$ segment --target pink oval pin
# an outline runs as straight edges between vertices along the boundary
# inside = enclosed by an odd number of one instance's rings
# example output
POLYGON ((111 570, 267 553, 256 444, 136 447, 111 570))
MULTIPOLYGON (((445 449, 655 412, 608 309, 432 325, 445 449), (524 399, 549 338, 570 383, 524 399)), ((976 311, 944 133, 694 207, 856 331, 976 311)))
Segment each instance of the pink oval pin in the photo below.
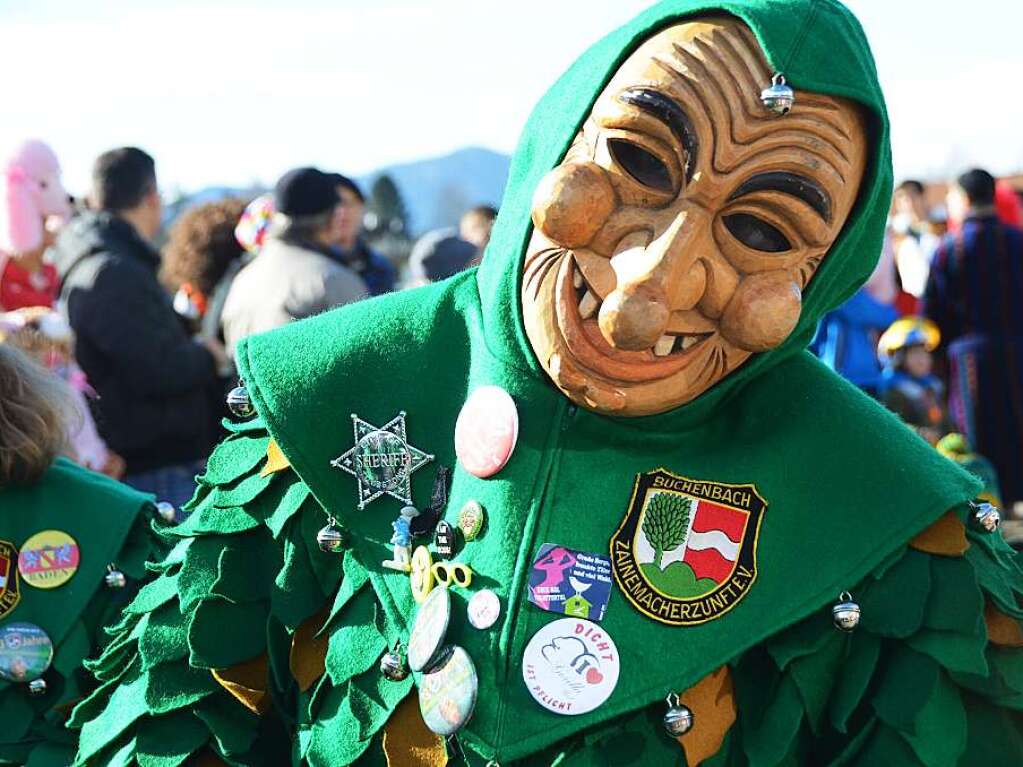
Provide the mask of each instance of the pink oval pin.
POLYGON ((455 430, 455 449, 459 460, 464 469, 475 476, 482 478, 490 477, 500 471, 506 464, 515 448, 518 434, 518 420, 517 409, 511 396, 502 388, 492 385, 477 388, 469 397, 463 406, 457 420, 455 430))

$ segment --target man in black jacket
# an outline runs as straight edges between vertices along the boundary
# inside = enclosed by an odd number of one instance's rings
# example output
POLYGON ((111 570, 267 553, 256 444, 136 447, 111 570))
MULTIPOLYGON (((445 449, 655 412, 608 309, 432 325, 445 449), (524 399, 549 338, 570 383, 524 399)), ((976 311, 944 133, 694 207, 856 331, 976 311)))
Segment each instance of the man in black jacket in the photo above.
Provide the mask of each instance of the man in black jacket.
POLYGON ((209 447, 207 437, 211 387, 216 386, 216 369, 227 360, 222 347, 215 341, 197 342, 190 338, 156 277, 161 255, 148 242, 160 229, 162 212, 153 158, 137 148, 120 148, 101 155, 94 164, 90 202, 92 210, 78 217, 62 232, 55 247, 55 261, 61 277, 61 306, 76 335, 76 358, 99 396, 96 408, 98 426, 107 443, 127 461, 127 483, 180 506, 190 496, 194 477, 209 447))

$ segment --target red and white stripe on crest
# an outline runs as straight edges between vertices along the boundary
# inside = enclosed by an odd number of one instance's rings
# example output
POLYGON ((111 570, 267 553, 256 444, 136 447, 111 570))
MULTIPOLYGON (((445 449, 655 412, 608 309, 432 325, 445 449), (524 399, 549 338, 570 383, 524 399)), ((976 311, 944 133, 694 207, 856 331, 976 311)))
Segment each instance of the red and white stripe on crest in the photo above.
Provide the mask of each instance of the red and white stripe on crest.
POLYGON ((704 500, 698 500, 690 532, 686 542, 686 550, 682 560, 691 566, 697 578, 710 578, 720 585, 730 576, 735 562, 738 558, 748 517, 745 512, 704 500))

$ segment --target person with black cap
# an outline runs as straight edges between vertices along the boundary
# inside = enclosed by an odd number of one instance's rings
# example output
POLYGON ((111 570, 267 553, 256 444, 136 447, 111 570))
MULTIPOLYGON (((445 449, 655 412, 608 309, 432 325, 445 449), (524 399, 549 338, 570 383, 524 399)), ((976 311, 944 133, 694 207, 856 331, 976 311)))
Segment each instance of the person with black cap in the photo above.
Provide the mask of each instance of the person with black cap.
POLYGON ((352 270, 340 264, 332 257, 330 247, 338 239, 343 208, 333 177, 315 168, 305 167, 288 171, 277 183, 274 190, 274 216, 266 243, 256 259, 239 272, 226 299, 223 311, 223 327, 228 350, 232 352, 238 341, 251 334, 268 330, 365 297, 369 292, 364 281, 352 270))
POLYGON ((334 184, 341 202, 337 235, 332 244, 331 257, 353 270, 363 279, 372 295, 380 295, 394 291, 397 274, 395 267, 386 258, 369 247, 361 235, 363 216, 365 209, 365 198, 359 186, 351 179, 339 173, 330 173, 329 177, 334 184))

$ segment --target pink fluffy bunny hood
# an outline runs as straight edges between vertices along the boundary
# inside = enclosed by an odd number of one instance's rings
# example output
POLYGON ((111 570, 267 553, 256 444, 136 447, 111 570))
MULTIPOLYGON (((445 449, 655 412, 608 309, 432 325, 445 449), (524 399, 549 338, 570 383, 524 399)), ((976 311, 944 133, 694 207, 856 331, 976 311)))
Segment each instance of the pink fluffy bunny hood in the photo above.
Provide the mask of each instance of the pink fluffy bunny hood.
POLYGON ((48 145, 38 140, 27 140, 16 146, 10 154, 3 158, 0 179, 0 250, 9 254, 19 254, 33 251, 43 244, 44 220, 50 216, 69 217, 71 212, 67 194, 60 180, 60 168, 56 155, 48 145))

